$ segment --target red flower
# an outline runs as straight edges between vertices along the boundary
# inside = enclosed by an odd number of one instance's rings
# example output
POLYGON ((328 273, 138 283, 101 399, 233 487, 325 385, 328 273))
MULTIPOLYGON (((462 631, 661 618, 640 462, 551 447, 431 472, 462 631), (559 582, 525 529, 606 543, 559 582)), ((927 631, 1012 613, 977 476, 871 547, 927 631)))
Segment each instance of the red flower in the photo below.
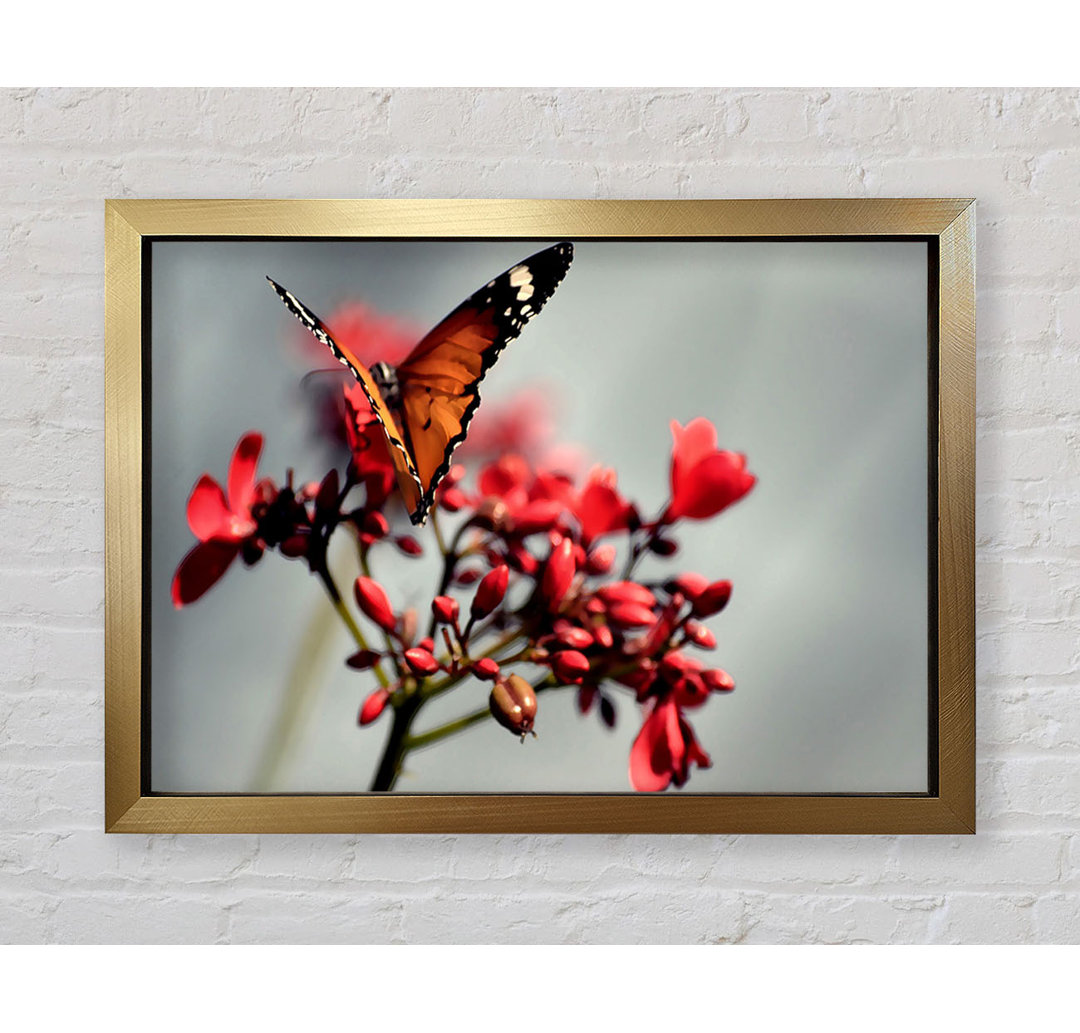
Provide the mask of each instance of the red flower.
POLYGON ((551 661, 552 671, 562 684, 573 684, 581 681, 584 676, 589 673, 590 663, 586 656, 579 651, 571 649, 555 653, 551 661))
POLYGON ((439 663, 429 650, 418 646, 405 650, 404 657, 407 663, 414 673, 423 676, 431 675, 440 669, 439 663))
POLYGON ((657 617, 649 607, 634 602, 618 602, 609 606, 607 613, 608 618, 611 623, 625 627, 649 627, 657 623, 657 617))
POLYGON ((486 402, 477 412, 467 438, 459 447, 458 456, 464 459, 500 455, 510 452, 535 457, 552 432, 551 408, 548 394, 538 389, 526 389, 516 393, 501 403, 486 402))
POLYGON ((354 587, 356 599, 361 610, 375 623, 386 631, 391 632, 395 630, 397 621, 385 589, 377 582, 367 576, 361 576, 356 579, 354 587))
POLYGON ((459 613, 459 604, 454 598, 440 594, 432 601, 432 611, 437 623, 452 624, 457 621, 459 613))
POLYGON ((390 691, 385 688, 377 688, 365 699, 358 716, 358 723, 362 726, 369 724, 380 716, 390 698, 390 691))
POLYGON ((568 592, 576 572, 573 542, 568 538, 563 538, 557 545, 553 545, 544 572, 541 585, 542 592, 552 610, 556 610, 568 592))
MULTIPOLYGON (((325 321, 333 338, 355 355, 368 367, 381 360, 393 365, 400 364, 422 336, 423 329, 405 320, 381 313, 372 306, 358 301, 351 301, 338 306, 325 321)), ((326 349, 305 330, 297 335, 297 341, 302 343, 305 352, 322 362, 327 356, 326 349)))
POLYGON ((499 664, 495 661, 489 658, 481 658, 473 663, 472 668, 472 672, 478 679, 490 681, 498 678, 501 672, 499 664))
POLYGON ((623 603, 631 603, 650 608, 656 605, 656 597, 648 588, 635 582, 629 581, 620 581, 600 586, 595 593, 607 604, 612 605, 623 603))
POLYGON ((631 749, 629 765, 630 782, 635 790, 643 792, 655 792, 664 790, 673 783, 680 788, 688 780, 691 763, 703 768, 711 767, 711 760, 698 744, 690 725, 682 716, 674 699, 668 698, 657 703, 647 717, 631 749))
POLYGON ((672 499, 661 521, 668 524, 682 517, 701 520, 711 517, 746 495, 755 484, 757 478, 746 470, 746 459, 744 455, 717 449, 716 429, 710 421, 699 417, 683 428, 674 420, 671 425, 674 440, 670 477, 672 499))
POLYGON ((381 508, 393 492, 396 482, 396 473, 389 453, 385 435, 371 410, 370 405, 358 382, 344 388, 346 439, 352 455, 352 462, 358 481, 366 488, 366 506, 375 509, 381 508))
POLYGON ((586 567, 587 573, 594 575, 602 575, 608 573, 614 564, 617 553, 615 547, 609 544, 603 544, 595 547, 588 552, 586 567))
POLYGON ((616 471, 596 466, 590 471, 585 486, 575 500, 574 511, 580 524, 583 544, 587 547, 597 538, 603 535, 627 529, 635 516, 634 509, 616 490, 616 471))
POLYGON ((488 615, 500 604, 507 590, 509 575, 509 568, 503 564, 491 571, 480 581, 470 611, 471 616, 474 620, 478 620, 488 615))
POLYGON ((173 605, 179 608, 198 599, 221 577, 246 544, 256 557, 261 550, 256 537, 257 523, 252 514, 253 503, 269 501, 275 489, 269 479, 256 484, 256 469, 264 438, 259 432, 249 432, 240 439, 231 458, 227 480, 228 497, 215 479, 203 473, 188 499, 187 516, 189 527, 200 542, 183 559, 175 572, 171 587, 173 605))
POLYGON ((724 609, 729 601, 732 593, 732 583, 728 580, 720 580, 707 585, 697 596, 693 601, 693 612, 696 617, 710 617, 724 609))
POLYGON ((478 478, 478 486, 481 497, 478 513, 487 525, 504 534, 522 537, 553 528, 569 505, 572 486, 566 477, 545 471, 535 474, 525 457, 515 453, 505 453, 496 462, 486 465, 478 478))
POLYGON ((687 640, 703 649, 712 650, 716 648, 717 642, 715 635, 710 629, 696 621, 689 620, 683 625, 687 640))

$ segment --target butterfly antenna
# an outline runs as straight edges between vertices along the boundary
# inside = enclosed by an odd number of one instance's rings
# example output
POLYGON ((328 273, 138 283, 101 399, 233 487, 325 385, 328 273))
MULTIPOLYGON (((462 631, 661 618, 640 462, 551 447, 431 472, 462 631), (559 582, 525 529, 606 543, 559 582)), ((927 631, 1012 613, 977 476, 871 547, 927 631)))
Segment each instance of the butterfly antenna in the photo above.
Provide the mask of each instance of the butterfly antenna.
POLYGON ((302 376, 300 383, 302 387, 306 387, 309 380, 317 376, 325 374, 333 374, 337 375, 348 374, 348 370, 340 366, 332 368, 322 368, 310 371, 302 376))

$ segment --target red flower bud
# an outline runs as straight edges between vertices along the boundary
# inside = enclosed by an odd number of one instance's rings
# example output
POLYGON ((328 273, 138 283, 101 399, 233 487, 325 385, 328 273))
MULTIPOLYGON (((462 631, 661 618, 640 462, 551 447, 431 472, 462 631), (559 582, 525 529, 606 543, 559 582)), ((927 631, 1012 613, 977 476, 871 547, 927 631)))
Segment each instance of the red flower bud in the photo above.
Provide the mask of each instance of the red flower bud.
POLYGON ((555 621, 554 630, 555 638, 562 645, 575 649, 584 649, 593 644, 594 636, 588 631, 565 620, 555 621))
POLYGON ((665 655, 660 662, 659 669, 666 680, 672 683, 685 675, 688 671, 701 669, 701 663, 679 650, 672 650, 665 655))
POLYGON ((712 691, 729 692, 735 688, 735 683, 732 677, 725 671, 721 669, 710 669, 702 671, 701 676, 707 688, 712 691))
POLYGON ((540 499, 527 503, 513 513, 513 523, 512 530, 516 535, 524 536, 550 529, 557 521, 565 508, 561 502, 551 499, 540 499))
POLYGON ((607 573, 612 568, 617 554, 615 546, 607 544, 595 547, 588 555, 586 565, 586 570, 589 574, 600 575, 607 573))
POLYGON ((423 552, 423 548, 420 542, 414 537, 410 535, 406 535, 396 538, 395 544, 403 554, 410 556, 420 556, 423 552))
POLYGON ((648 627, 656 623, 657 618, 653 611, 646 606, 634 603, 616 603, 608 608, 607 614, 609 620, 613 623, 628 627, 648 627))
POLYGON ((470 612, 473 619, 479 619, 488 615, 502 602, 508 588, 509 569, 506 564, 501 564, 482 578, 477 588, 470 612))
POLYGON ((389 531, 389 525, 387 519, 382 513, 372 510, 365 514, 361 527, 362 532, 374 539, 380 539, 386 535, 389 531))
POLYGON ((429 652, 434 652, 434 639, 430 637, 425 637, 417 644, 420 648, 425 649, 429 652))
POLYGON ((707 578, 697 572, 686 572, 669 582, 667 586, 670 592, 678 592, 692 602, 708 587, 709 583, 707 578))
POLYGON ((732 594, 732 583, 728 580, 721 580, 712 583, 700 593, 693 603, 693 613, 696 617, 705 618, 720 612, 727 604, 732 594))
POLYGON ((347 658, 346 663, 350 668, 357 670, 365 670, 374 666, 380 658, 379 653, 369 649, 361 649, 347 658))
POLYGON ((407 663, 414 673, 425 676, 435 673, 441 667, 433 654, 427 650, 419 647, 413 647, 405 651, 404 656, 407 663))
POLYGON ((494 680, 500 675, 500 668, 498 663, 490 658, 482 658, 473 663, 472 670, 474 676, 481 680, 485 680, 489 681, 494 680))
POLYGON ((282 541, 279 547, 280 552, 288 558, 298 558, 305 555, 310 541, 310 536, 307 534, 296 534, 282 541))
POLYGON ((588 673, 590 665, 586 656, 577 650, 567 650, 554 654, 551 662, 552 670, 556 677, 564 684, 573 684, 579 682, 588 673))
POLYGON ((440 496, 439 503, 444 510, 452 513, 457 512, 464 508, 468 505, 468 500, 464 492, 455 487, 451 487, 442 492, 440 496))
POLYGON ((573 553, 573 542, 565 537, 557 546, 553 547, 546 565, 542 581, 542 592, 552 609, 557 609, 569 589, 576 571, 573 553))
POLYGON ((596 643, 605 649, 611 649, 614 643, 613 635, 610 628, 606 625, 598 625, 593 628, 593 633, 596 643))
POLYGON ((607 604, 624 603, 632 603, 652 608, 656 603, 655 595, 646 587, 631 581, 621 581, 601 586, 596 593, 607 604))
POLYGON ((526 733, 532 730, 537 710, 537 700, 533 688, 526 680, 515 674, 511 674, 508 678, 497 682, 489 697, 489 707, 492 714, 499 723, 523 739, 526 733))
POLYGON ((368 577, 361 576, 356 579, 354 589, 357 602, 361 610, 374 622, 387 631, 393 631, 396 624, 396 619, 385 591, 379 583, 368 577))
POLYGON ((372 692, 365 700, 359 713, 358 720, 359 725, 363 726, 371 723, 378 718, 383 711, 390 697, 390 691, 385 688, 379 688, 372 692))
POLYGON ((460 572, 455 578, 455 583, 461 586, 467 586, 472 584, 479 580, 481 574, 479 570, 474 568, 470 568, 460 572))
POLYGON ((432 603, 432 612, 437 622, 444 624, 453 624, 459 617, 459 605, 457 600, 449 596, 442 595, 436 597, 432 603))
POLYGON ((512 568, 526 575, 531 576, 535 574, 539 566, 539 561, 523 545, 515 544, 508 549, 507 562, 512 568))
POLYGON ((717 642, 714 634, 710 629, 694 620, 686 621, 684 629, 688 640, 703 649, 711 650, 716 648, 717 642))
POLYGON ((334 510, 339 492, 339 482, 337 470, 333 469, 326 474, 318 488, 315 497, 315 505, 317 512, 323 515, 328 515, 334 510))
POLYGON ((673 539, 661 538, 654 538, 649 541, 649 550, 660 557, 669 557, 677 553, 679 547, 677 542, 673 539))

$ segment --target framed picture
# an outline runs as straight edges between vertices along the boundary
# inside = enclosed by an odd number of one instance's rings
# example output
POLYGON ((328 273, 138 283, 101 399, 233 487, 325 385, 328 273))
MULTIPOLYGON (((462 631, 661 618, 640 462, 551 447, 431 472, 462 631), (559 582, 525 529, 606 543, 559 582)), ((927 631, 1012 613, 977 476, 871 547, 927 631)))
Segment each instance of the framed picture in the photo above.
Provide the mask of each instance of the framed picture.
POLYGON ((118 200, 106 202, 106 830, 118 832, 388 832, 963 833, 974 832, 974 205, 966 199, 663 201, 242 201, 118 200))

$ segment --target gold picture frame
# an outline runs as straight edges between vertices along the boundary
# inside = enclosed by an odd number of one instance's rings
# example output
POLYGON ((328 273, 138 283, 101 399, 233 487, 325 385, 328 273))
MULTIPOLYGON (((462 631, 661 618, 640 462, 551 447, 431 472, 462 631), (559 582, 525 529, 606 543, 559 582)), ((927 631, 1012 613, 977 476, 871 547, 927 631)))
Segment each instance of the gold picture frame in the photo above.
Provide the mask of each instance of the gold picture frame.
POLYGON ((105 203, 106 576, 105 827, 108 832, 151 833, 506 833, 973 833, 975 829, 974 556, 974 202, 967 199, 680 200, 676 201, 483 200, 110 200, 105 203), (929 529, 937 583, 930 586, 931 625, 936 618, 936 644, 927 651, 931 680, 931 790, 925 794, 729 795, 626 794, 432 795, 157 795, 150 793, 147 760, 148 721, 143 599, 144 383, 143 351, 147 330, 145 246, 149 240, 184 237, 335 238, 722 239, 918 239, 928 241, 930 260, 928 345, 938 367, 928 386, 931 414, 931 470, 936 459, 936 526, 929 529))

